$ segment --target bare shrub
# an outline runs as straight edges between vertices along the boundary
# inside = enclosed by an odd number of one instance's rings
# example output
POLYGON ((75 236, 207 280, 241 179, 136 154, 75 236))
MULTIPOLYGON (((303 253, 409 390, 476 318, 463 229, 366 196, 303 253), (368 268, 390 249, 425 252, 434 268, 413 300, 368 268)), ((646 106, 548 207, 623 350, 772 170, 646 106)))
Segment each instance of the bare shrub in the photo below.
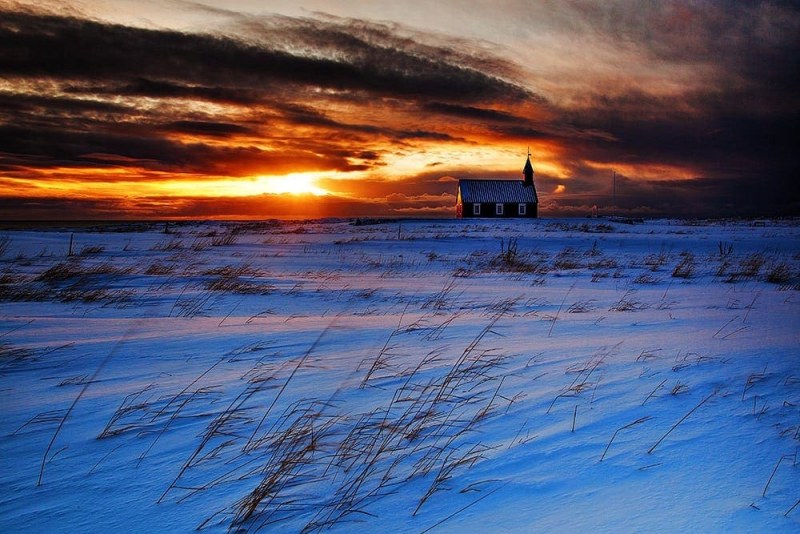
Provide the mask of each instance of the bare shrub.
POLYGON ((728 242, 720 241, 718 244, 718 248, 720 257, 724 258, 728 256, 732 253, 733 249, 733 244, 728 242))

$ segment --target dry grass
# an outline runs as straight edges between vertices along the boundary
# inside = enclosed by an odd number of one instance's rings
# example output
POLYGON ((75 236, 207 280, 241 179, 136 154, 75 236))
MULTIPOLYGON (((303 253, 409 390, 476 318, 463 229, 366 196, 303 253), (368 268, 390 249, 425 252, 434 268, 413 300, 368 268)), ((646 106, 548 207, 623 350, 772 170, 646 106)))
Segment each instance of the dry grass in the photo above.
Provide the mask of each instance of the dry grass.
MULTIPOLYGON (((416 335, 417 330, 404 328, 402 317, 374 359, 363 361, 366 374, 360 384, 370 385, 368 398, 374 399, 358 410, 342 410, 336 393, 328 399, 291 398, 290 387, 295 376, 311 367, 319 338, 303 356, 277 369, 248 372, 246 386, 208 425, 198 444, 160 500, 180 491, 180 499, 237 480, 255 480, 251 490, 232 505, 210 516, 201 526, 225 517, 232 531, 279 530, 284 522, 306 515, 304 532, 324 530, 372 515, 372 505, 398 492, 417 491, 414 515, 440 494, 452 491, 460 476, 490 455, 495 448, 483 442, 475 429, 515 401, 504 394, 504 355, 481 347, 487 337, 494 335, 497 322, 511 312, 513 300, 497 304, 495 315, 448 366, 435 350, 408 369, 386 360, 392 348, 406 335, 416 335), (210 461, 224 462, 228 470, 212 480, 203 480, 203 465, 210 461), (261 396, 270 392, 271 402, 265 407, 261 396)), ((142 414, 155 411, 148 391, 140 391, 124 399, 109 431, 130 432, 142 424, 142 414)), ((164 414, 175 411, 181 400, 173 400, 163 415, 150 416, 150 421, 166 421, 164 414)), ((469 504, 439 522, 442 523, 467 508, 469 504)), ((195 385, 181 391, 185 399, 195 385)))
POLYGON ((231 233, 211 237, 210 244, 212 247, 229 246, 236 244, 238 242, 238 238, 237 233, 232 231, 231 233))
POLYGON ((205 271, 204 275, 214 277, 205 283, 205 287, 210 291, 219 292, 226 292, 236 294, 266 295, 275 291, 275 286, 259 280, 264 275, 261 271, 252 267, 251 263, 247 263, 237 266, 230 265, 205 271))
POLYGON ((660 252, 656 254, 650 254, 645 257, 644 261, 644 265, 648 267, 652 272, 658 271, 662 267, 667 264, 670 258, 668 253, 662 248, 660 252))
POLYGON ((791 270, 788 264, 782 262, 773 265, 768 272, 766 276, 766 281, 773 284, 785 285, 792 281, 793 278, 791 270))
POLYGON ((596 310, 595 299, 590 299, 586 300, 578 301, 569 306, 567 310, 568 313, 587 313, 596 310))
POLYGON ((79 258, 74 257, 65 261, 54 264, 37 274, 21 274, 9 269, 0 276, 0 301, 25 302, 48 301, 74 302, 79 301, 87 303, 118 304, 129 302, 136 291, 124 287, 124 278, 135 270, 131 267, 119 267, 110 261, 85 266, 79 258))
POLYGON ((757 279, 766 261, 763 254, 757 253, 746 256, 746 257, 741 260, 734 270, 730 272, 726 282, 731 283, 757 279))
POLYGON ((532 253, 520 253, 518 250, 517 238, 510 238, 507 243, 501 239, 500 246, 501 250, 499 254, 490 260, 486 269, 493 272, 499 272, 544 275, 549 271, 541 257, 532 253))
POLYGON ((707 396, 698 404, 688 412, 679 420, 671 426, 669 430, 648 450, 648 454, 652 454, 657 447, 682 423, 698 409, 714 396, 717 394, 717 391, 715 390, 707 396))
POLYGON ((144 274, 152 276, 164 276, 173 274, 176 270, 176 265, 167 265, 158 261, 154 261, 145 271, 144 274))
POLYGON ((581 268, 582 264, 577 250, 571 247, 566 247, 556 255, 553 265, 553 268, 557 270, 572 270, 581 268))
POLYGON ((637 311, 645 309, 649 306, 636 298, 635 299, 636 289, 628 289, 619 300, 610 307, 609 311, 625 312, 630 311, 637 311))
POLYGON ((618 434, 618 433, 622 431, 644 423, 653 418, 650 416, 645 416, 623 426, 619 428, 614 432, 607 445, 598 462, 602 462, 606 455, 611 445, 618 434))
MULTIPOLYGON (((786 460, 791 460, 793 467, 796 466, 797 460, 797 453, 792 454, 787 454, 780 457, 773 470, 762 492, 762 497, 765 497, 768 489, 778 469, 782 463, 786 460)), ((788 511, 783 515, 787 515, 796 504, 788 511)))
POLYGON ((672 273, 672 277, 677 278, 688 279, 693 277, 695 272, 696 266, 695 257, 691 252, 685 251, 680 253, 681 259, 679 262, 674 268, 672 273))
POLYGON ((105 251, 105 247, 98 245, 89 245, 82 248, 78 254, 80 256, 87 256, 99 254, 105 251))
POLYGON ((617 269, 619 266, 617 260, 612 257, 601 257, 601 258, 591 261, 587 265, 589 269, 593 270, 604 269, 617 269))
POLYGON ((654 285, 660 283, 662 279, 655 277, 648 273, 643 273, 633 280, 635 284, 644 285, 654 285))
POLYGON ((4 256, 8 249, 10 245, 11 241, 10 237, 3 235, 4 236, 0 236, 0 259, 4 256))
MULTIPOLYGON (((87 266, 82 264, 79 259, 71 259, 52 266, 38 275, 32 282, 28 281, 21 286, 32 300, 40 300, 44 293, 44 300, 52 299, 64 302, 75 302, 116 304, 126 302, 135 294, 135 290, 115 287, 115 282, 133 271, 130 267, 118 267, 110 261, 87 266), (43 282, 45 286, 38 286, 35 282, 43 282)), ((23 294, 19 294, 15 300, 22 300, 23 294)))
MULTIPOLYGON (((258 360, 238 381, 227 380, 236 390, 224 393, 231 403, 218 407, 223 392, 211 378, 213 370, 231 359, 221 358, 185 386, 166 391, 153 383, 123 398, 98 438, 146 439, 140 463, 183 418, 202 417, 206 425, 161 498, 185 499, 203 490, 228 491, 228 484, 249 489, 233 504, 208 519, 224 516, 231 531, 281 530, 303 518, 306 531, 358 527, 352 523, 374 514, 376 503, 398 492, 411 500, 408 512, 414 515, 435 506, 448 493, 478 491, 484 481, 463 483, 462 476, 494 453, 491 434, 483 428, 519 398, 508 393, 512 363, 499 349, 487 345, 500 319, 520 312, 510 300, 479 307, 491 319, 458 354, 449 354, 447 345, 473 299, 465 305, 462 288, 473 284, 457 277, 499 272, 520 274, 513 281, 532 282, 529 276, 588 267, 596 272, 568 273, 571 278, 614 285, 605 269, 618 269, 617 259, 604 256, 595 243, 590 250, 566 248, 556 255, 519 252, 516 239, 501 242, 500 253, 476 252, 434 291, 397 297, 393 305, 405 306, 394 329, 386 328, 382 346, 374 348, 344 385, 329 398, 320 398, 311 390, 296 389, 296 376, 325 365, 328 354, 315 357, 316 344, 304 355, 273 355, 265 361, 258 360), (412 323, 403 325, 407 310, 414 310, 412 323), (431 344, 418 355, 420 339, 431 344), (411 336, 416 336, 411 350, 403 343, 411 336)), ((180 293, 169 315, 195 317, 220 301, 227 305, 222 314, 243 301, 244 318, 253 313, 253 298, 226 299, 225 294, 262 295, 275 291, 263 270, 247 263, 209 268, 208 251, 198 259, 191 254, 209 247, 235 245, 241 234, 234 226, 222 234, 207 235, 180 254, 147 254, 136 272, 170 278, 154 281, 180 293), (183 268, 189 257, 198 262, 183 268)), ((77 257, 60 263, 34 258, 34 268, 18 272, 10 269, 0 277, 0 300, 25 292, 32 298, 110 302, 129 269, 114 268, 112 263, 90 263, 104 258, 77 257)), ((565 371, 569 377, 546 411, 551 413, 560 399, 573 399, 559 407, 571 417, 573 432, 579 417, 589 419, 589 411, 578 412, 578 402, 587 402, 606 373, 603 363, 610 352, 602 350, 565 371)), ((316 290, 353 306, 360 300, 392 299, 390 290, 347 283, 349 274, 334 270, 307 272, 285 295, 302 295, 316 290)), ((414 259, 364 253, 364 261, 347 259, 364 269, 407 270, 418 260, 421 268, 436 269, 462 261, 448 255, 424 251, 414 259)), ((669 268, 671 259, 663 253, 637 260, 640 271, 617 271, 634 284, 651 285, 662 281, 651 273, 669 268)), ((774 264, 770 270, 748 263, 752 257, 738 263, 737 276, 777 283, 792 275, 789 263, 774 264)), ((660 377, 645 387, 655 387, 642 403, 681 402, 668 396, 688 393, 686 384, 665 379, 655 386, 660 377)), ((568 290, 549 329, 551 335, 560 313, 587 313, 598 309, 594 299, 578 300, 570 306, 568 290)), ((676 278, 693 278, 697 265, 691 253, 682 253, 671 275, 676 278)), ((647 308, 629 288, 609 310, 633 311, 647 308)), ((18 430, 41 424, 63 423, 69 413, 41 413, 18 430)), ((619 434, 651 420, 648 415, 616 429, 599 459, 603 461, 619 434)), ((657 349, 641 351, 636 361, 647 370, 662 363, 657 349)), ((0 361, 31 358, 27 352, 0 344, 0 361)), ((74 376, 61 381, 64 388, 89 387, 92 376, 74 376)), ((650 448, 651 453, 713 394, 682 417, 650 448)), ((165 253, 183 249, 181 242, 174 239, 152 250, 165 253)), ((765 413, 767 399, 752 395, 757 415, 765 413)), ((739 332, 729 322, 715 334, 723 338, 739 332)), ((535 432, 521 430, 511 443, 525 443, 535 432)), ((686 354, 673 371, 703 359, 686 354)), ((742 398, 759 379, 752 374, 747 380, 742 398)), ((379 316, 381 307, 369 307, 365 315, 379 316)), ((719 255, 736 266, 731 250, 719 255)), ((311 245, 302 252, 318 253, 323 247, 311 245)), ((274 313, 269 310, 251 316, 249 321, 274 313)), ((230 357, 245 362, 248 351, 230 357)), ((345 257, 345 252, 325 250, 328 255, 345 257)), ((641 296, 656 291, 640 286, 641 296)), ((218 250, 211 266, 227 251, 218 250)))
POLYGON ((152 251, 163 252, 168 252, 182 250, 184 247, 183 242, 179 239, 172 239, 167 241, 163 241, 156 244, 151 248, 152 251))

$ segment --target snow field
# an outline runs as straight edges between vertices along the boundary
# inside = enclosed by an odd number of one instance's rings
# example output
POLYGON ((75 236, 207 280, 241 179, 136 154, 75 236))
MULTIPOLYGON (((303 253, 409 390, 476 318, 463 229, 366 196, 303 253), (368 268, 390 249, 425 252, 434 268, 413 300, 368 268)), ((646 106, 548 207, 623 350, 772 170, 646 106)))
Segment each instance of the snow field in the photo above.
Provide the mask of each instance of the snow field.
POLYGON ((356 227, 344 221, 237 223, 183 223, 131 225, 4 232, 0 241, 0 388, 1 528, 5 531, 229 531, 487 531, 796 531, 800 522, 797 446, 800 442, 800 228, 793 222, 746 223, 657 221, 632 226, 601 221, 393 221, 356 227))

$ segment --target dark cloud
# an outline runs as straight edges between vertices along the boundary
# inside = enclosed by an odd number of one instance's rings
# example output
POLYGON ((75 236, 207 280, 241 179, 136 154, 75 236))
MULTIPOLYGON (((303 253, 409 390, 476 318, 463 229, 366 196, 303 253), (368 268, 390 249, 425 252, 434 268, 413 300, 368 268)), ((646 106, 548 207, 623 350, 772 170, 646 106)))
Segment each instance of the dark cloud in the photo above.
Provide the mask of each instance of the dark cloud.
MULTIPOLYGON (((792 98, 796 105, 799 97, 792 87, 797 87, 800 76, 800 41, 796 38, 800 31, 800 7, 796 2, 768 1, 737 2, 733 1, 699 2, 680 1, 645 3, 616 0, 599 4, 594 2, 578 1, 569 3, 585 28, 605 35, 608 39, 646 51, 653 60, 677 64, 707 64, 715 67, 715 74, 723 76, 718 80, 722 86, 733 84, 735 88, 792 98)), ((760 102, 759 106, 770 106, 775 102, 760 102)))
POLYGON ((72 114, 88 112, 115 114, 129 114, 132 110, 129 106, 100 100, 70 98, 37 94, 13 93, 6 91, 0 91, 0 113, 4 114, 33 113, 47 112, 57 114, 72 114))
POLYGON ((181 120, 169 123, 162 126, 163 130, 182 133, 205 135, 216 137, 228 137, 240 134, 251 134, 255 133, 253 129, 242 125, 229 123, 206 121, 181 120))
MULTIPOLYGON (((649 181, 626 180, 618 177, 615 213, 622 215, 670 217, 760 217, 766 214, 773 216, 796 216, 800 211, 799 196, 786 197, 786 188, 767 179, 754 182, 750 179, 710 178, 679 180, 649 181), (713 205, 713 211, 708 210, 713 205)), ((573 194, 569 192, 575 188, 571 182, 566 181, 566 193, 541 195, 542 201, 541 211, 548 216, 558 215, 585 216, 591 214, 593 205, 599 207, 600 214, 611 215, 613 203, 610 188, 606 191, 599 191, 595 189, 590 192, 573 194)))
POLYGON ((350 123, 334 120, 324 113, 314 108, 294 103, 283 103, 274 105, 291 124, 301 126, 312 126, 331 129, 338 132, 352 132, 371 135, 389 139, 400 140, 427 139, 446 141, 457 139, 447 133, 423 130, 406 130, 393 128, 388 125, 380 125, 350 123))
MULTIPOLYGON (((712 178, 747 178, 757 182, 768 179, 773 181, 772 187, 785 187, 792 182, 800 169, 796 150, 800 137, 796 124, 800 118, 800 109, 791 112, 776 114, 766 114, 746 106, 737 110, 707 106, 696 112, 681 111, 687 104, 687 98, 652 98, 641 95, 626 95, 621 98, 603 98, 588 109, 564 113, 564 118, 578 128, 600 129, 609 135, 609 139, 588 139, 574 138, 572 143, 566 145, 568 157, 577 163, 581 160, 609 161, 640 165, 670 165, 689 169, 697 175, 712 178)), ((796 194, 796 188, 784 191, 796 194)))
POLYGON ((503 123, 512 122, 522 123, 526 120, 506 112, 490 109, 440 102, 432 102, 424 105, 425 110, 470 120, 477 120, 503 123))
POLYGON ((220 86, 196 85, 163 80, 154 80, 143 78, 134 78, 128 81, 121 83, 111 80, 102 85, 95 80, 92 84, 77 84, 72 82, 64 87, 65 92, 81 94, 112 96, 131 96, 155 98, 170 98, 196 100, 236 105, 252 105, 264 102, 264 97, 260 90, 220 86))
POLYGON ((410 99, 443 97, 466 101, 485 101, 527 97, 529 93, 520 87, 476 68, 485 66, 485 60, 476 59, 471 67, 468 54, 457 54, 445 48, 415 46, 409 41, 402 47, 387 46, 386 41, 396 40, 388 27, 343 21, 327 21, 278 17, 271 19, 264 31, 269 32, 260 44, 222 36, 135 28, 74 18, 5 11, 0 18, 0 68, 7 76, 40 77, 77 81, 94 80, 118 83, 123 80, 122 88, 167 92, 191 89, 192 85, 204 88, 233 86, 238 89, 268 91, 284 84, 366 92, 410 99), (296 48, 313 50, 309 55, 287 51, 296 48))
POLYGON ((11 169, 21 166, 32 166, 37 168, 60 167, 113 166, 127 165, 148 170, 199 175, 215 175, 244 176, 268 172, 283 173, 293 172, 299 167, 310 170, 357 170, 364 167, 350 164, 345 157, 311 151, 290 150, 268 151, 252 146, 224 146, 199 143, 182 143, 162 137, 150 137, 103 133, 67 131, 50 128, 31 130, 10 126, 0 126, 0 169, 11 169))

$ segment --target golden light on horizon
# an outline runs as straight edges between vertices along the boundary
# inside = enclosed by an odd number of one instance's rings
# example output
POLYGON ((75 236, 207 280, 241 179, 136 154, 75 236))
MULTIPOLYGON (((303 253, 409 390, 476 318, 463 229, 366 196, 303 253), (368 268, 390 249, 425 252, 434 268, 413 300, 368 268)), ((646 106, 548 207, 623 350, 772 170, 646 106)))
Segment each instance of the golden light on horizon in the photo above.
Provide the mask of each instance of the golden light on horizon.
POLYGON ((308 194, 318 196, 330 195, 330 191, 322 188, 317 184, 318 177, 318 173, 293 173, 283 176, 257 176, 252 186, 247 182, 237 182, 236 189, 243 195, 264 194, 281 194, 304 195, 308 194))
POLYGON ((0 185, 9 190, 25 191, 22 196, 33 197, 55 194, 65 197, 120 197, 132 198, 154 196, 183 197, 242 197, 262 195, 304 195, 325 196, 333 193, 318 184, 318 180, 332 173, 307 172, 293 173, 282 175, 263 175, 252 177, 234 177, 214 176, 200 179, 196 177, 188 178, 173 176, 167 173, 153 173, 145 178, 140 174, 122 169, 57 169, 50 172, 50 179, 45 181, 33 179, 0 177, 0 185))

